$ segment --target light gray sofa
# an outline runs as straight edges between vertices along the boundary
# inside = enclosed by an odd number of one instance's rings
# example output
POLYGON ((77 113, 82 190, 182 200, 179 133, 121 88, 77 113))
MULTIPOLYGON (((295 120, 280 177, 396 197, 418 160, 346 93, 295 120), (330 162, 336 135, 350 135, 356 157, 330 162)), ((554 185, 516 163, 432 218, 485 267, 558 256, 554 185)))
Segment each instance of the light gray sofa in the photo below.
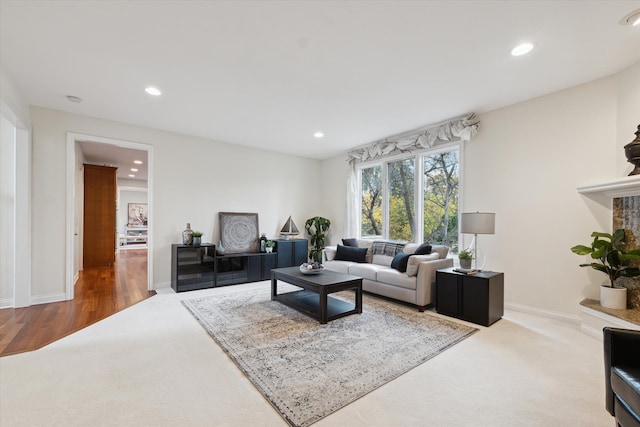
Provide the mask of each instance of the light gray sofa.
MULTIPOLYGON (((323 251, 323 266, 328 270, 363 277, 363 290, 372 293, 413 304, 422 312, 430 304, 435 304, 435 284, 436 270, 454 266, 453 259, 448 257, 449 247, 438 245, 432 245, 432 254, 424 255, 414 255, 408 258, 407 269, 404 273, 390 267, 394 256, 378 254, 372 254, 373 240, 357 239, 357 246, 361 248, 367 248, 366 262, 362 263, 342 260, 335 260, 337 246, 327 246, 323 251)), ((409 243, 402 248, 402 252, 411 254, 418 248, 419 244, 409 243)))

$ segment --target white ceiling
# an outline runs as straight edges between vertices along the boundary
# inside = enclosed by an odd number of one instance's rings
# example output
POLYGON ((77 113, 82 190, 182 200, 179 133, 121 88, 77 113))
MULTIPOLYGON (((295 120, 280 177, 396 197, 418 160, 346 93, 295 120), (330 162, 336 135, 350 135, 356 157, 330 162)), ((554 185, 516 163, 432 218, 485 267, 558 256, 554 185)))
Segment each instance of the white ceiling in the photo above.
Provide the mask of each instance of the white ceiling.
POLYGON ((30 104, 212 139, 320 159, 334 156, 356 146, 472 112, 481 113, 612 74, 640 60, 640 28, 617 24, 623 16, 640 7, 639 1, 235 1, 0 1, 0 61, 4 70, 30 104), (524 57, 510 57, 510 49, 523 40, 535 43, 535 50, 524 57), (150 97, 143 90, 146 85, 155 85, 163 91, 162 97, 150 97), (82 97, 82 104, 70 103, 65 95, 82 97), (321 141, 312 136, 318 129, 326 135, 321 141))
POLYGON ((131 149, 90 141, 79 141, 78 143, 85 159, 86 163, 104 166, 108 166, 117 167, 117 178, 129 180, 144 181, 148 181, 148 165, 147 152, 145 151, 131 149), (137 160, 143 164, 137 164, 133 162, 137 160), (138 171, 131 171, 132 168, 138 171))

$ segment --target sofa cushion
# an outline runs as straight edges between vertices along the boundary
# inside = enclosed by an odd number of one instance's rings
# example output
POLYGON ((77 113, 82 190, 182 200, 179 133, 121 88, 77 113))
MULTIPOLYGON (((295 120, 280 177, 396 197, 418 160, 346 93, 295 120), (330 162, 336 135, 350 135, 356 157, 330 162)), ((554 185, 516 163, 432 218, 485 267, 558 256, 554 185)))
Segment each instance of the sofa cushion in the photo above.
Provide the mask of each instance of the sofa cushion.
POLYGON ((344 246, 357 247, 357 240, 354 238, 348 238, 346 239, 342 239, 342 242, 344 246))
POLYGON ((442 245, 432 245, 432 251, 430 252, 434 253, 434 252, 439 254, 439 259, 446 259, 449 251, 449 247, 442 245))
POLYGON ((393 258, 396 254, 402 251, 406 243, 387 241, 374 241, 372 247, 372 255, 384 255, 389 256, 393 258))
POLYGON ((336 246, 326 246, 323 250, 325 257, 324 261, 330 261, 334 260, 336 254, 337 248, 336 246))
POLYGON ((345 274, 349 274, 349 268, 353 265, 358 265, 358 263, 347 261, 333 261, 325 261, 323 264, 326 270, 332 271, 345 274))
POLYGON ((416 255, 424 255, 431 254, 432 250, 432 245, 431 245, 427 243, 423 243, 413 252, 415 256, 416 255))
POLYGON ((364 263, 353 263, 349 268, 349 272, 348 274, 361 277, 364 279, 375 281, 377 280, 377 273, 380 271, 389 268, 384 266, 374 264, 364 263))
POLYGON ((396 254, 391 263, 391 268, 392 268, 399 271, 400 272, 406 272, 407 268, 407 263, 411 254, 403 253, 405 252, 401 252, 397 254, 396 254))
POLYGON ((373 242, 373 240, 365 239, 356 239, 358 248, 366 248, 367 250, 366 258, 366 262, 371 263, 372 261, 372 253, 371 249, 373 242))
POLYGON ((410 277, 406 274, 390 268, 386 268, 377 272, 377 281, 383 283, 391 285, 408 289, 415 290, 416 286, 417 278, 414 276, 410 277))
POLYGON ((426 255, 410 255, 407 263, 406 274, 409 276, 416 276, 418 272, 419 266, 420 263, 426 261, 430 261, 439 259, 439 253, 433 253, 426 255))
POLYGON ((339 245, 337 247, 336 254, 334 260, 350 261, 360 263, 366 263, 366 254, 367 250, 365 248, 361 248, 339 245))
POLYGON ((377 254, 372 256, 372 264, 383 265, 381 266, 390 267, 391 265, 392 260, 393 262, 393 257, 391 256, 377 254))

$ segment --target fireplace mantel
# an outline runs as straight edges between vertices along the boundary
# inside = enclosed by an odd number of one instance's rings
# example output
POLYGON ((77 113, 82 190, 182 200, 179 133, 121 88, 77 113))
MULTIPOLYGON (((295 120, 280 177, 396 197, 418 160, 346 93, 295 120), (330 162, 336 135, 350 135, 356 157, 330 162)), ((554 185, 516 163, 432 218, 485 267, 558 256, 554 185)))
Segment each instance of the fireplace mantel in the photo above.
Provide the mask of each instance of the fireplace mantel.
POLYGON ((603 181, 588 183, 577 187, 577 191, 582 194, 602 194, 610 198, 634 196, 640 196, 640 175, 635 175, 603 181))

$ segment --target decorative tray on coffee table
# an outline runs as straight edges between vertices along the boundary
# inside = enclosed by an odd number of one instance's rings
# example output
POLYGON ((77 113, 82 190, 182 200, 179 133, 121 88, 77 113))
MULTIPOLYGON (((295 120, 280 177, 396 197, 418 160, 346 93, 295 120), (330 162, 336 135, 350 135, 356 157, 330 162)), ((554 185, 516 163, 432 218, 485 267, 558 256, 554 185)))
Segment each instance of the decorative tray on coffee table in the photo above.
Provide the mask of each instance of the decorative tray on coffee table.
POLYGON ((300 266, 299 270, 300 268, 301 273, 308 275, 317 274, 321 273, 324 269, 324 265, 323 267, 322 264, 318 263, 304 263, 300 266))

